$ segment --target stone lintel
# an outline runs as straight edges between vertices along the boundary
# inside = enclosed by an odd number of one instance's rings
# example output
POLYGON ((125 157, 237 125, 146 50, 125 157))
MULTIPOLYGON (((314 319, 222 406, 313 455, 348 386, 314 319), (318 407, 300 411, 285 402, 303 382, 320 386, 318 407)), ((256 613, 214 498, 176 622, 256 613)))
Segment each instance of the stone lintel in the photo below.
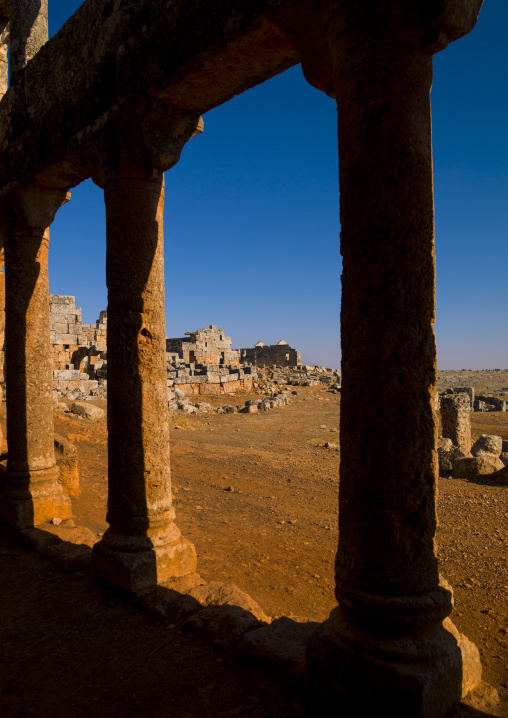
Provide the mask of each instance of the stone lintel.
MULTIPOLYGON (((199 115, 297 63, 298 57, 290 42, 268 17, 272 5, 278 5, 278 0, 252 0, 239 6, 236 0, 226 0, 218 10, 205 0, 201 0, 189 16, 187 0, 177 0, 168 7, 166 0, 141 0, 135 3, 106 3, 102 0, 86 0, 57 35, 49 40, 21 72, 24 77, 28 113, 25 130, 8 146, 0 140, 0 150, 11 180, 27 181, 28 177, 53 186, 72 187, 88 177, 86 144, 93 135, 96 124, 104 121, 111 107, 124 101, 131 102, 147 94, 184 111, 199 115), (81 47, 80 62, 75 63, 75 47, 81 47)), ((0 105, 0 137, 9 138, 12 119, 9 92, 0 105)), ((7 183, 7 172, 3 178, 0 165, 0 187, 7 183)))

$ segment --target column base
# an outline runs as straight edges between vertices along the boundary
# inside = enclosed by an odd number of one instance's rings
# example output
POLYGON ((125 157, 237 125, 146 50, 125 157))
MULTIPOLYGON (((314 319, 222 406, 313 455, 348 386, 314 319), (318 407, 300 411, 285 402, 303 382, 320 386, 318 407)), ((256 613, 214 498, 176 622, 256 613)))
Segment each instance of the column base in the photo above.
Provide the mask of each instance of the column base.
POLYGON ((50 521, 55 517, 65 520, 72 517, 72 507, 70 498, 64 492, 58 481, 59 470, 56 466, 52 468, 36 471, 25 474, 11 474, 7 471, 5 475, 4 493, 0 498, 0 520, 12 527, 21 529, 33 527, 50 521))
POLYGON ((356 641, 355 632, 337 607, 309 641, 307 652, 307 670, 321 702, 327 706, 342 706, 352 709, 359 715, 374 715, 378 718, 442 718, 449 709, 477 686, 481 679, 481 667, 478 649, 464 636, 460 634, 452 622, 448 619, 426 631, 417 628, 413 635, 406 632, 394 636, 387 630, 384 635, 371 631, 367 641, 360 631, 356 641))
POLYGON ((174 543, 144 551, 129 552, 113 550, 104 545, 102 541, 94 545, 90 567, 90 574, 92 578, 98 578, 131 593, 141 591, 172 579, 195 573, 197 565, 197 555, 194 545, 183 537, 174 543))

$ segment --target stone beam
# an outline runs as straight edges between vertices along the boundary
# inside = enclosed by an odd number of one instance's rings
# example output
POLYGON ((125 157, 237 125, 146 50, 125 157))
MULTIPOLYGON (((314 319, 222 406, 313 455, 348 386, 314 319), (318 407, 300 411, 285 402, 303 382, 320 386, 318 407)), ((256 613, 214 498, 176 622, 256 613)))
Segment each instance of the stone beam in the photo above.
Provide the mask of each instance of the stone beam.
POLYGON ((298 56, 289 40, 269 18, 279 4, 276 0, 249 0, 239 3, 232 0, 198 1, 176 0, 169 5, 165 0, 139 0, 134 11, 131 3, 106 3, 102 0, 86 0, 55 37, 44 46, 23 71, 27 106, 26 132, 7 145, 10 129, 9 91, 0 105, 0 188, 9 182, 37 179, 47 186, 69 188, 87 177, 86 147, 96 128, 110 120, 108 113, 112 107, 137 102, 141 96, 151 96, 180 110, 199 115, 298 62, 298 56), (94 37, 94 43, 83 42, 84 37, 94 37))

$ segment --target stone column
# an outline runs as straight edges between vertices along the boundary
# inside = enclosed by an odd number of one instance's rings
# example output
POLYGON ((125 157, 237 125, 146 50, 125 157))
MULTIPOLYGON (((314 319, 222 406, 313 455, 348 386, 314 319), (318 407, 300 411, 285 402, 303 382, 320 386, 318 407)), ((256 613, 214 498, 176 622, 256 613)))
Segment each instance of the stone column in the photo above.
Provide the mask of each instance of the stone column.
POLYGON ((441 398, 441 411, 442 437, 451 439, 455 446, 462 446, 466 451, 470 451, 472 443, 471 434, 471 400, 468 394, 462 393, 446 395, 441 398))
POLYGON ((459 633, 448 618, 452 608, 452 589, 439 576, 435 545, 437 462, 434 399, 437 374, 434 323, 435 294, 434 227, 430 96, 432 80, 432 55, 449 28, 425 27, 429 19, 426 3, 396 3, 397 13, 390 16, 394 4, 346 2, 333 5, 326 26, 338 112, 341 248, 343 259, 341 322, 342 352, 341 445, 338 552, 336 558, 336 595, 339 605, 308 646, 308 669, 324 690, 352 697, 359 714, 437 718, 479 683, 481 672, 477 648, 459 633))
POLYGON ((32 187, 13 191, 10 196, 10 208, 3 208, 5 252, 5 281, 6 287, 5 346, 7 396, 7 429, 8 451, 6 486, 0 501, 0 517, 10 525, 20 528, 30 527, 50 520, 54 517, 65 519, 71 517, 71 504, 58 481, 59 475, 54 456, 53 406, 49 314, 48 259, 49 225, 53 220, 57 210, 70 196, 65 192, 32 187))
MULTIPOLYGON (((132 593, 192 573, 196 570, 196 553, 193 545, 183 538, 175 522, 171 499, 165 329, 163 244, 163 167, 167 164, 158 152, 148 152, 146 148, 153 136, 146 126, 141 131, 144 139, 142 148, 128 127, 122 127, 104 150, 103 178, 107 227, 107 253, 106 274, 108 290, 108 475, 109 487, 107 520, 110 525, 101 542, 94 546, 91 573, 132 593)), ((175 139, 168 135, 172 125, 166 121, 165 142, 183 146, 184 138, 175 139)), ((187 130, 185 140, 194 134, 195 124, 187 130)))

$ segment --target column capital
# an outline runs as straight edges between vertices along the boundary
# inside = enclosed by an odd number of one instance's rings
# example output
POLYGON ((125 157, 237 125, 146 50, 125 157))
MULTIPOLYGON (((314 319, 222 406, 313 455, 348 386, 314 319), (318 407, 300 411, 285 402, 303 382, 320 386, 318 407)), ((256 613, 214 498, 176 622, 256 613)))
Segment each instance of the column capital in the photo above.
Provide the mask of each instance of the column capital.
POLYGON ((195 113, 188 113, 154 98, 146 97, 131 104, 124 102, 111 110, 103 128, 98 131, 95 138, 87 149, 87 161, 93 181, 102 189, 109 180, 124 176, 133 177, 133 170, 141 178, 148 179, 171 168, 179 161, 181 152, 187 141, 203 131, 203 119, 195 113))
POLYGON ((285 0, 273 20, 291 40, 301 56, 302 68, 308 83, 334 97, 334 67, 340 57, 342 70, 346 71, 361 63, 371 61, 379 49, 391 45, 402 45, 415 47, 430 55, 442 50, 451 42, 469 33, 476 24, 483 0, 436 0, 431 3, 426 0, 398 0, 388 3, 384 0, 300 0, 296 2, 285 0))
POLYGON ((70 200, 71 194, 65 190, 55 189, 34 185, 18 185, 12 187, 8 193, 2 198, 2 221, 4 225, 3 233, 6 238, 11 233, 5 225, 14 222, 18 225, 17 234, 21 232, 38 236, 42 236, 46 230, 52 223, 59 208, 70 200))

